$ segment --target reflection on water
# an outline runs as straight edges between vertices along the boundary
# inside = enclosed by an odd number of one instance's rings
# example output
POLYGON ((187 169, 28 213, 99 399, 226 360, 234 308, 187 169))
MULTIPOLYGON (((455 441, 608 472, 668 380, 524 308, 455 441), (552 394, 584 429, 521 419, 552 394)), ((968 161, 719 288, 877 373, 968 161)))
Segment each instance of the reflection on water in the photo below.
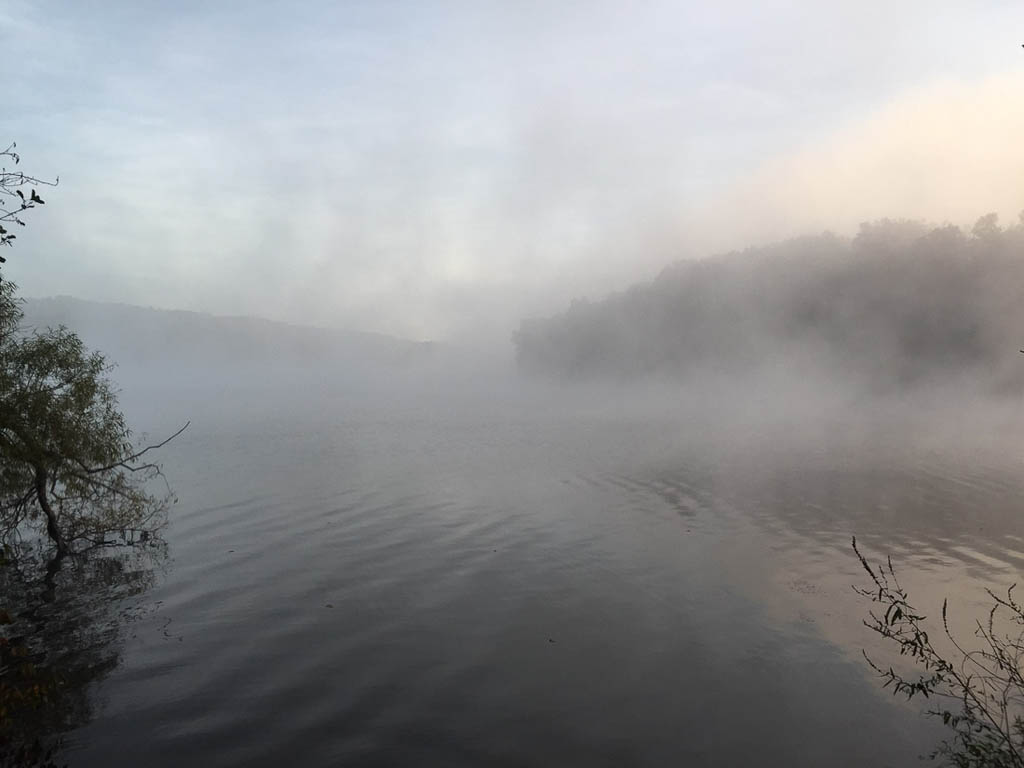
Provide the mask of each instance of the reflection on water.
POLYGON ((51 558, 36 544, 17 542, 7 544, 0 567, 0 690, 0 765, 20 766, 64 764, 60 736, 89 722, 94 713, 92 684, 108 675, 119 663, 125 626, 150 609, 143 595, 154 584, 154 570, 164 562, 166 547, 153 539, 145 546, 96 550, 72 557, 51 558))
POLYGON ((175 562, 149 595, 161 612, 139 617, 116 666, 106 665, 96 713, 68 738, 72 766, 108 766, 112 754, 128 765, 276 766, 286 762, 308 765, 906 765, 931 748, 941 733, 913 709, 881 693, 858 654, 873 641, 859 623, 864 610, 849 586, 861 578, 848 541, 852 532, 868 547, 893 551, 922 607, 948 593, 969 612, 976 591, 1019 568, 1019 460, 1002 451, 936 450, 934 441, 894 440, 907 430, 822 429, 808 434, 723 430, 710 420, 672 423, 641 420, 370 415, 281 419, 269 414, 260 424, 199 426, 170 447, 166 458, 181 500, 168 533, 175 562))

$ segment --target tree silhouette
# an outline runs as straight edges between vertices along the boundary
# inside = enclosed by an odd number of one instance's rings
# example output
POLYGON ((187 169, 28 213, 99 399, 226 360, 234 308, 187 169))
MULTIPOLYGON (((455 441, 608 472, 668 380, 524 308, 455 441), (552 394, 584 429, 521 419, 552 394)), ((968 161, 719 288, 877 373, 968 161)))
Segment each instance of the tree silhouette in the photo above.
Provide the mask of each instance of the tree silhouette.
MULTIPOLYGON (((16 167, 20 162, 20 157, 16 151, 16 144, 12 143, 0 153, 0 218, 0 246, 12 246, 17 236, 8 228, 12 225, 25 226, 23 217, 27 211, 45 203, 38 194, 37 186, 56 186, 59 182, 59 178, 51 182, 24 173, 19 170, 8 170, 6 163, 11 163, 16 167)), ((6 259, 0 255, 0 264, 5 263, 6 259)))

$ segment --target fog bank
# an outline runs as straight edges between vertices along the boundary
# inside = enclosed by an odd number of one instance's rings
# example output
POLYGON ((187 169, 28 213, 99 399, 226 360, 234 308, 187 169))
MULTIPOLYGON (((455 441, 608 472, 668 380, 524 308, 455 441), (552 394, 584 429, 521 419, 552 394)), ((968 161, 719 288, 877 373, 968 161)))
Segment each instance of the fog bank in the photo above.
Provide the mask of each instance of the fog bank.
POLYGON ((929 227, 917 222, 884 220, 863 226, 852 240, 827 234, 670 266, 655 279, 598 301, 578 300, 559 316, 525 321, 515 337, 518 360, 523 370, 569 380, 599 378, 631 380, 664 375, 693 384, 701 379, 735 380, 753 388, 751 377, 812 378, 876 394, 962 382, 985 394, 1024 390, 1024 364, 1019 353, 1024 317, 1024 224, 1001 230, 994 216, 986 216, 967 234, 955 226, 929 227))

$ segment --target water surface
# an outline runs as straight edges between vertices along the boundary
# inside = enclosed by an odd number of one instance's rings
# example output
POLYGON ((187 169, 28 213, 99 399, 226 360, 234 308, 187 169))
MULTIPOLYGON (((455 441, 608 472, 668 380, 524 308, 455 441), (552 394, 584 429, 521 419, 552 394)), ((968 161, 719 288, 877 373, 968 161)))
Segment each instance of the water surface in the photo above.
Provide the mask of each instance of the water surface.
POLYGON ((71 766, 400 765, 749 765, 816 766, 908 765, 931 748, 941 731, 880 690, 858 653, 882 649, 859 623, 867 608, 849 587, 862 581, 848 543, 852 532, 872 551, 891 551, 926 612, 949 593, 966 614, 979 605, 981 585, 1012 580, 1024 557, 1020 514, 1021 456, 979 429, 969 442, 885 422, 724 425, 710 416, 683 419, 498 409, 249 410, 243 419, 203 412, 164 457, 179 499, 168 535, 173 559, 150 596, 157 609, 133 626, 118 667, 94 688, 95 718, 68 737, 71 766))

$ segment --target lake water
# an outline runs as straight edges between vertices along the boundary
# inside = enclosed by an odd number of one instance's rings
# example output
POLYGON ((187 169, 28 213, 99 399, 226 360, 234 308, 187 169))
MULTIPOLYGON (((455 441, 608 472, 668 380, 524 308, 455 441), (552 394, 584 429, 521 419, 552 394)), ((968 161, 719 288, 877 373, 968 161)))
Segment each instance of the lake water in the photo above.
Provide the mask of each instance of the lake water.
MULTIPOLYGON (((936 615, 943 595, 966 617, 981 607, 983 585, 1011 583, 1024 560, 1022 509, 1024 432, 999 417, 983 424, 962 416, 894 424, 892 414, 862 419, 729 421, 698 413, 676 418, 478 404, 474 407, 276 408, 255 403, 239 418, 208 407, 162 457, 178 497, 167 535, 172 557, 146 596, 152 607, 122 634, 117 665, 90 688, 92 719, 65 738, 70 766, 374 766, 411 765, 468 766, 821 766, 908 765, 933 747, 943 731, 882 690, 860 656, 861 647, 884 656, 884 649, 859 622, 868 608, 849 586, 864 581, 849 545, 854 532, 871 553, 890 552, 924 611, 936 615)), ((169 407, 148 420, 161 428, 177 417, 169 407)))

